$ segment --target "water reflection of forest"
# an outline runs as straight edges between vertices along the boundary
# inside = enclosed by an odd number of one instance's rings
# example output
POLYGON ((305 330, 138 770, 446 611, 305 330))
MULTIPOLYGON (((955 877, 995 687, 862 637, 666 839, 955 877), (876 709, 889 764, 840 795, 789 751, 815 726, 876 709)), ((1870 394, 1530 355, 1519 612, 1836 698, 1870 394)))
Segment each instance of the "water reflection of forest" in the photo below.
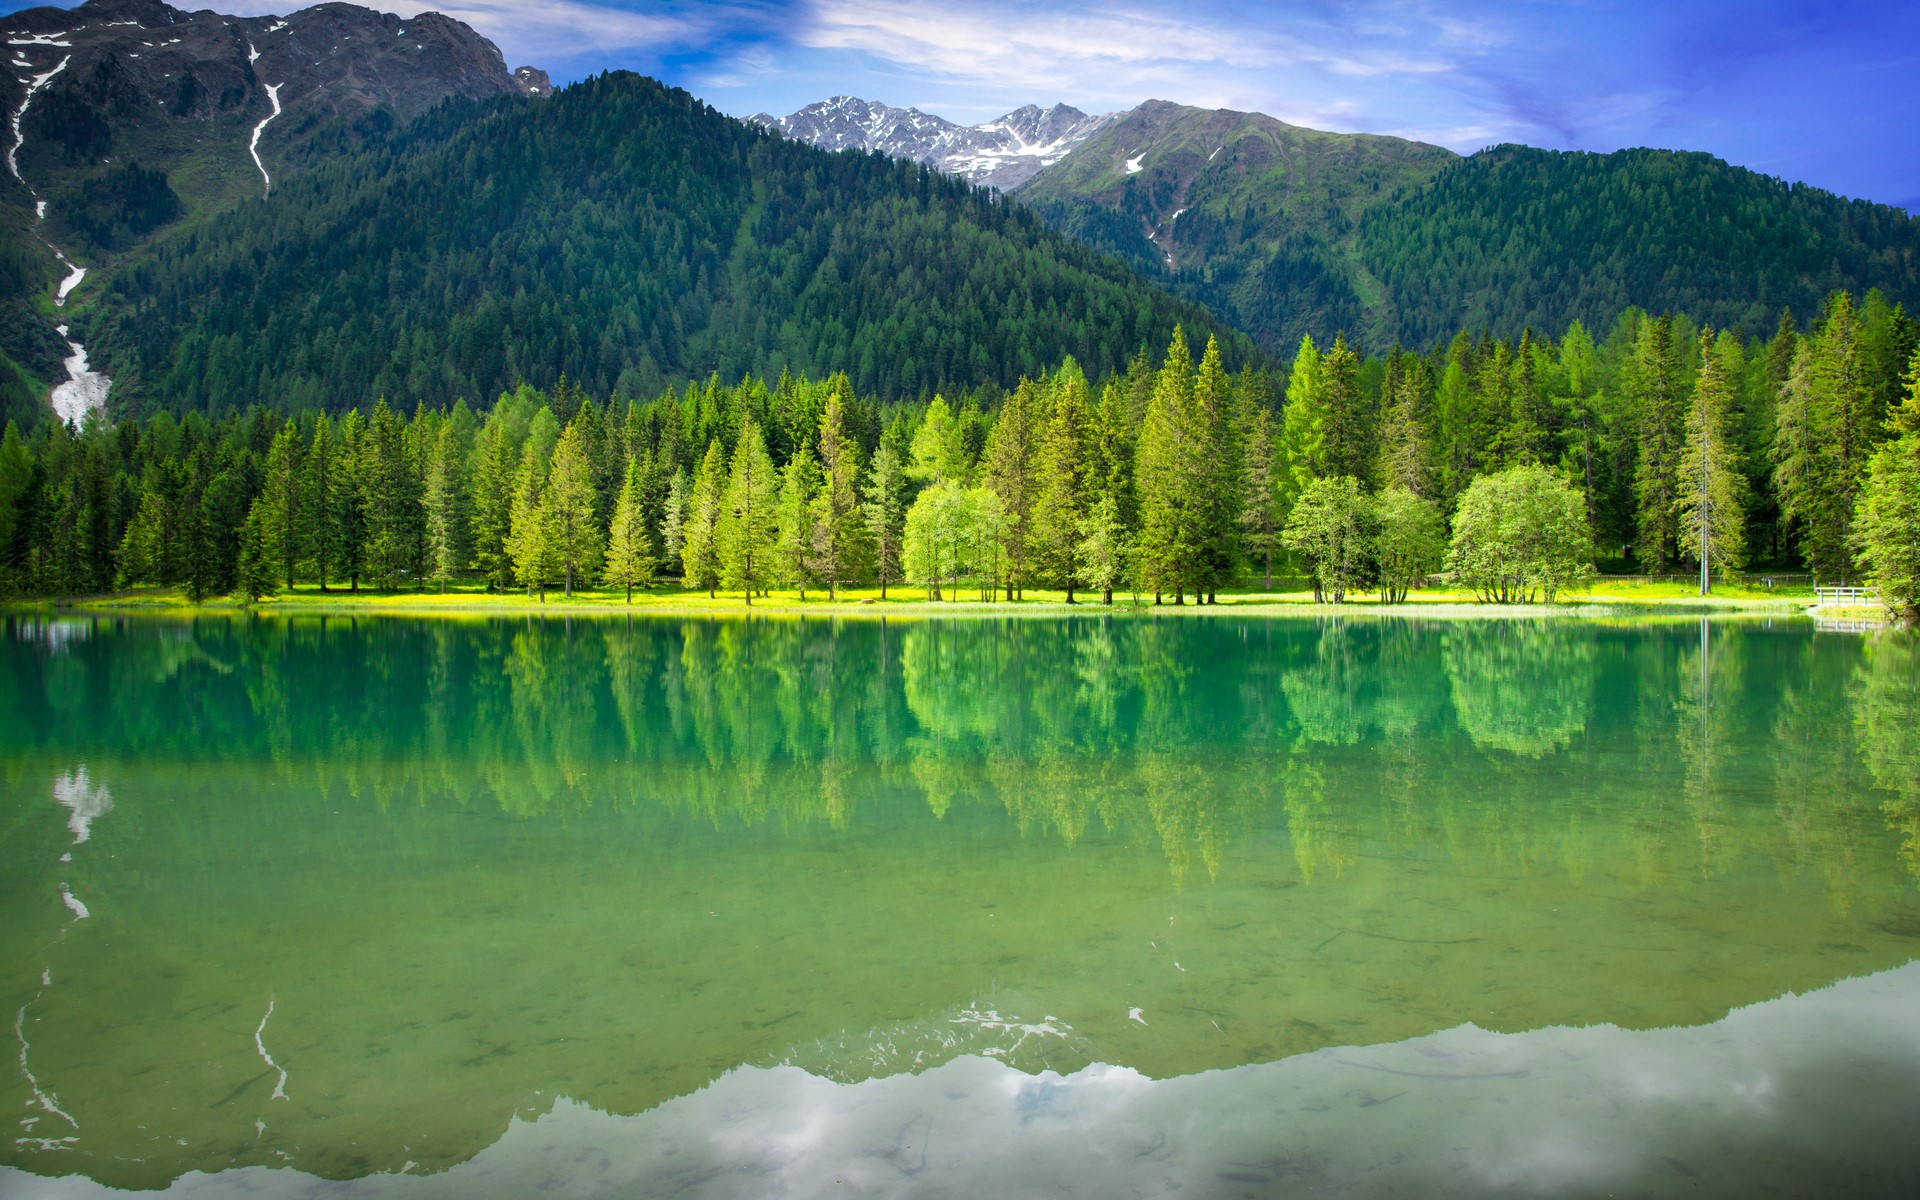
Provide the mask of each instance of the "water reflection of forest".
POLYGON ((1645 874, 1714 869, 1751 850, 1828 872, 1843 892, 1859 840, 1898 831, 1907 867, 1920 876, 1920 642, 1894 633, 1864 640, 1748 625, 1097 618, 1077 620, 837 621, 778 619, 484 622, 324 619, 242 622, 58 622, 9 617, 0 700, 0 755, 19 760, 274 763, 289 782, 379 802, 496 806, 527 818, 644 801, 712 821, 849 824, 863 807, 916 795, 936 817, 959 805, 999 805, 1025 829, 1074 841, 1096 825, 1163 849, 1176 876, 1219 872, 1234 839, 1284 821, 1304 876, 1337 873, 1370 843, 1441 845, 1460 855, 1589 869, 1594 855, 1645 874))

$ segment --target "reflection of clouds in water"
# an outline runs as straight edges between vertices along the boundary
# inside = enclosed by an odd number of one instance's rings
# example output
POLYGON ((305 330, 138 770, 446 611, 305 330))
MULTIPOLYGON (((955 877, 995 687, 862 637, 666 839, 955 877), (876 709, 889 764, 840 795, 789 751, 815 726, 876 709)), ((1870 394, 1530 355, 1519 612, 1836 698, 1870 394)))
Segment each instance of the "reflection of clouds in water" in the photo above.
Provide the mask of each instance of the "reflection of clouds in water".
POLYGON ((87 768, 83 763, 74 771, 56 776, 52 784, 52 794, 55 802, 69 810, 68 828, 74 835, 74 844, 80 844, 89 840, 91 822, 112 810, 111 796, 105 785, 95 785, 90 779, 87 768))
MULTIPOLYGON (((1810 994, 1760 1003, 1705 1027, 1632 1032, 1608 1026, 1502 1035, 1467 1026, 1397 1044, 1321 1051, 1287 1060, 1156 1081, 1128 1068, 1097 1065, 1069 1074, 1025 1075, 996 1060, 967 1056, 927 1071, 841 1085, 790 1066, 736 1069, 702 1090, 635 1117, 611 1116, 565 1100, 535 1122, 514 1121, 499 1143, 440 1176, 381 1175, 345 1184, 264 1168, 177 1180, 168 1196, 351 1194, 431 1198, 527 1196, 544 1187, 568 1195, 811 1196, 1124 1195, 1166 1191, 1205 1197, 1254 1194, 1378 1195, 1823 1194, 1844 1178, 1852 1195, 1903 1194, 1920 1163, 1909 1134, 1920 1105, 1920 963, 1810 994)), ((35 1182, 46 1197, 100 1196, 106 1189, 74 1178, 35 1182)), ((28 1178, 0 1167, 0 1191, 28 1178)))
POLYGON ((12 623, 18 640, 37 644, 54 653, 64 652, 70 644, 83 641, 90 637, 93 629, 93 621, 70 618, 41 619, 35 618, 24 618, 12 623))

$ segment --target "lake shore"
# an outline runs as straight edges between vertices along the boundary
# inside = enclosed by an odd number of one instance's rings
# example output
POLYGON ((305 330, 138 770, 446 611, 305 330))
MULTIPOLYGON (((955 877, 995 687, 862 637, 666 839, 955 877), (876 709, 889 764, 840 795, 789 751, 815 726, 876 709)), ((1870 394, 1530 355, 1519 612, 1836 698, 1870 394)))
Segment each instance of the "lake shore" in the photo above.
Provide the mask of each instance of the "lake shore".
POLYGON ((1886 622, 1880 607, 1820 608, 1809 589, 1768 589, 1738 585, 1722 587, 1706 598, 1684 584, 1602 581, 1555 604, 1486 604, 1467 591, 1433 589, 1416 592, 1403 604, 1381 604, 1370 594, 1342 604, 1315 604, 1312 591, 1223 591, 1214 605, 1154 603, 1151 596, 1116 595, 1111 609, 1081 592, 1070 606, 1063 592, 1035 589, 1016 601, 983 601, 968 587, 959 600, 929 601, 921 588, 892 588, 884 601, 876 588, 848 589, 830 601, 824 591, 778 591, 747 604, 738 592, 715 595, 670 586, 635 592, 630 604, 619 589, 578 590, 570 599, 555 591, 530 598, 523 592, 491 593, 471 587, 437 591, 320 590, 308 584, 249 605, 234 597, 210 597, 194 604, 181 588, 141 589, 95 596, 15 602, 4 605, 5 611, 178 616, 252 613, 259 616, 353 615, 463 618, 557 616, 728 616, 929 617, 1084 616, 1102 613, 1169 616, 1391 616, 1430 619, 1502 619, 1531 617, 1800 616, 1870 624, 1886 622))

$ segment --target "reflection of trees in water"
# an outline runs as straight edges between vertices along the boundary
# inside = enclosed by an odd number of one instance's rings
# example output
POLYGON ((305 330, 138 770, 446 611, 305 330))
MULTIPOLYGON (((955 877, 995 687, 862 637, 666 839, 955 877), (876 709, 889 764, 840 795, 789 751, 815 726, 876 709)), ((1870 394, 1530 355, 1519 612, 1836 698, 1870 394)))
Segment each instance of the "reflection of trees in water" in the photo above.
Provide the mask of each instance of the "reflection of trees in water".
POLYGON ((1694 627, 1612 630, 1594 623, 1192 620, 1107 616, 1080 620, 810 621, 791 619, 427 622, 338 619, 112 626, 53 655, 35 643, 1 643, 0 760, 274 763, 288 783, 395 804, 448 804, 559 818, 592 806, 646 804, 714 823, 850 826, 866 811, 916 798, 939 818, 961 805, 1002 809, 1024 834, 1069 842, 1115 838, 1165 857, 1176 879, 1221 873, 1249 831, 1286 828, 1303 878, 1338 878, 1371 846, 1435 848, 1459 860, 1575 874, 1609 873, 1649 886, 1756 852, 1824 872, 1836 900, 1856 892, 1867 837, 1857 809, 1883 803, 1920 863, 1920 799, 1913 785, 1914 642, 1885 638, 1859 659, 1857 643, 1718 626, 1703 658, 1694 627), (1764 824, 1736 801, 1770 782, 1779 804, 1764 824))
POLYGON ((1597 665, 1593 631, 1567 622, 1484 621, 1459 623, 1444 632, 1444 654, 1456 716, 1463 731, 1481 748, 1538 758, 1566 748, 1586 729, 1592 707, 1597 665))
POLYGON ((1714 634, 1706 618, 1700 618, 1698 646, 1682 650, 1678 674, 1678 692, 1674 704, 1677 749, 1686 768, 1682 793, 1698 834, 1701 872, 1712 874, 1720 864, 1715 861, 1724 848, 1728 821, 1728 797, 1716 776, 1723 760, 1736 749, 1741 658, 1731 653, 1716 653, 1714 634))
POLYGON ((1915 878, 1920 880, 1920 640, 1910 633, 1889 631, 1873 637, 1856 669, 1851 694, 1853 716, 1862 756, 1875 782, 1888 794, 1883 806, 1888 824, 1904 837, 1900 854, 1915 878))

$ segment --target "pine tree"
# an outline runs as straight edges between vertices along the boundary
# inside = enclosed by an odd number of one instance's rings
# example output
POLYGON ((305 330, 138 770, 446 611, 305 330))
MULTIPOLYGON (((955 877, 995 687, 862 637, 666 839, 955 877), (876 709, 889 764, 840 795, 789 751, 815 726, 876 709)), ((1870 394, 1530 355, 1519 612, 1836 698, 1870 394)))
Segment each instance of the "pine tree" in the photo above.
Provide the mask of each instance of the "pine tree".
POLYGON ((796 588, 800 600, 804 602, 806 589, 814 576, 814 518, 813 499, 821 485, 819 470, 809 443, 802 440, 782 472, 777 504, 773 558, 775 576, 782 584, 796 588))
POLYGON ((1231 380, 1224 370, 1217 341, 1210 336, 1194 381, 1192 422, 1202 448, 1201 456, 1189 465, 1187 485, 1198 521, 1199 549, 1195 580, 1196 600, 1216 603, 1218 587, 1232 581, 1239 568, 1241 500, 1240 493, 1241 446, 1238 412, 1231 380))
POLYGON ((606 585, 624 587, 626 603, 631 604, 634 586, 651 587, 656 564, 644 511, 645 470, 638 461, 630 459, 622 486, 617 496, 610 524, 603 581, 606 585))
MULTIPOLYGON (((1738 470, 1738 455, 1725 427, 1736 384, 1730 376, 1725 353, 1717 353, 1709 331, 1700 333, 1701 366, 1687 418, 1686 439, 1678 467, 1678 532, 1700 566, 1700 594, 1709 594, 1713 566, 1725 570, 1739 566, 1744 560, 1743 479, 1738 470)), ((1730 344, 1737 362, 1739 343, 1730 332, 1722 335, 1730 344)))
POLYGON ((1637 454, 1635 480, 1637 555, 1644 571, 1662 572, 1678 553, 1677 505, 1680 492, 1678 468, 1683 441, 1686 407, 1674 349, 1672 319, 1666 315, 1643 321, 1629 362, 1626 389, 1637 429, 1637 454))
POLYGON ((1037 470, 1039 493, 1032 510, 1029 543, 1037 579, 1065 590, 1067 603, 1074 603, 1074 589, 1081 576, 1079 552, 1088 505, 1094 494, 1092 479, 1094 452, 1086 380, 1075 366, 1070 372, 1064 368, 1053 378, 1051 412, 1039 448, 1037 470))
POLYGON ((684 469, 676 469, 673 474, 662 507, 660 527, 664 561, 670 564, 679 564, 682 559, 688 502, 691 490, 691 481, 684 469))
POLYGON ((260 499, 264 507, 262 515, 271 555, 287 588, 294 586, 296 566, 304 557, 303 535, 305 531, 303 462, 301 442, 296 424, 290 419, 275 436, 267 455, 260 499))
POLYGON ((1891 414, 1890 425, 1896 439, 1881 446, 1871 460, 1854 523, 1855 547, 1866 582, 1875 589, 1887 610, 1909 625, 1920 624, 1920 352, 1913 354, 1907 375, 1908 390, 1902 405, 1891 414))
MULTIPOLYGON (((870 464, 863 492, 863 514, 874 551, 881 600, 885 600, 889 583, 901 578, 901 556, 906 506, 906 477, 901 457, 891 441, 883 439, 870 464)), ((782 497, 786 493, 783 480, 782 497)))
POLYGON ((351 590, 357 593, 365 564, 367 525, 363 476, 367 455, 366 426, 357 410, 351 410, 342 420, 339 433, 339 449, 334 459, 333 482, 333 511, 329 525, 336 535, 337 570, 349 580, 351 590))
POLYGON ((1431 377, 1427 364, 1417 356, 1401 354, 1397 348, 1388 358, 1389 369, 1383 391, 1384 416, 1376 475, 1384 487, 1402 487, 1417 495, 1424 495, 1428 489, 1428 449, 1425 438, 1426 405, 1431 377))
POLYGON ((967 458, 962 431, 945 399, 937 393, 923 416, 911 442, 908 476, 925 487, 948 481, 963 481, 967 470, 967 458))
POLYGON ((1250 557, 1262 567, 1264 591, 1272 592, 1273 585, 1273 561, 1282 528, 1281 494, 1282 464, 1271 412, 1263 405, 1252 407, 1245 419, 1240 486, 1239 490, 1241 505, 1239 516, 1242 543, 1250 557))
POLYGON ((1324 441, 1327 416, 1323 392, 1321 357, 1310 336, 1304 336, 1297 353, 1289 377, 1282 420, 1281 455, 1282 473, 1278 482, 1283 517, 1307 485, 1325 473, 1324 441))
POLYGON ((496 408, 480 431, 470 483, 469 522, 472 567, 481 573, 489 591, 504 590, 512 584, 513 561, 506 544, 510 530, 518 451, 501 405, 496 408))
POLYGON ((999 495, 1005 516, 1006 542, 1002 549, 1007 557, 1006 599, 1012 601, 1027 581, 1028 570, 1027 551, 1033 507, 1038 498, 1040 479, 1035 468, 1044 428, 1044 405, 1034 383, 1024 378, 1003 403, 988 436, 983 462, 986 485, 999 495))
POLYGON ((557 573, 564 579, 564 595, 571 599, 576 581, 590 578, 594 567, 603 562, 604 542, 596 506, 598 497, 588 443, 588 434, 578 417, 566 427, 555 447, 542 500, 543 522, 550 538, 557 573))
POLYGON ((728 467, 718 438, 710 440, 704 458, 692 481, 685 519, 681 554, 684 586, 706 589, 712 598, 719 584, 721 563, 718 530, 724 506, 722 501, 728 467))
POLYGON ((426 528, 426 569, 443 594, 450 579, 459 573, 470 559, 467 535, 471 521, 466 504, 470 492, 463 468, 467 448, 461 444, 460 431, 451 420, 441 422, 428 457, 422 499, 426 528))
POLYGON ((275 593, 277 589, 274 539, 276 535, 274 513, 260 500, 255 500, 240 530, 237 577, 237 590, 247 603, 252 604, 275 593))
POLYGON ((744 420, 736 444, 723 504, 723 513, 718 532, 721 554, 723 587, 741 589, 749 607, 755 590, 764 591, 773 572, 779 478, 776 473, 758 426, 749 418, 744 420))
POLYGON ((409 461, 405 424, 383 399, 377 402, 364 438, 359 459, 359 480, 366 530, 363 556, 369 576, 383 589, 395 589, 414 565, 414 552, 421 523, 415 473, 409 461))
POLYGON ((544 503, 548 460, 535 440, 529 439, 522 452, 521 463, 515 476, 505 549, 510 557, 515 575, 532 599, 536 588, 543 603, 547 586, 559 566, 549 519, 551 509, 544 503))
POLYGON ((310 557, 311 573, 325 593, 330 581, 342 575, 341 565, 345 554, 345 532, 340 525, 342 513, 339 494, 341 483, 333 421, 323 412, 315 422, 315 431, 304 461, 304 496, 302 508, 306 530, 303 538, 310 557))
POLYGON ((119 568, 115 585, 125 588, 160 582, 162 577, 166 531, 165 502, 155 491, 143 488, 138 507, 123 536, 119 554, 119 568))
POLYGON ((830 396, 822 414, 819 435, 820 485, 813 502, 814 560, 825 576, 831 599, 836 597, 839 582, 856 580, 864 574, 869 548, 858 488, 858 450, 846 431, 846 402, 837 388, 830 396))
POLYGON ((15 421, 9 418, 0 437, 0 595, 21 588, 31 531, 30 509, 35 464, 15 421))
POLYGON ((1330 477, 1349 475, 1366 485, 1377 460, 1377 434, 1369 403, 1359 382, 1360 358, 1342 337, 1337 337, 1335 344, 1323 357, 1320 367, 1322 405, 1325 416, 1321 444, 1325 476, 1330 477))
POLYGON ((1191 361, 1182 330, 1176 328, 1149 402, 1138 449, 1136 482, 1141 524, 1136 549, 1138 567, 1144 584, 1160 595, 1173 591, 1177 605, 1197 578, 1196 562, 1200 549, 1200 513, 1195 511, 1193 490, 1189 485, 1196 462, 1206 450, 1195 424, 1191 361))

